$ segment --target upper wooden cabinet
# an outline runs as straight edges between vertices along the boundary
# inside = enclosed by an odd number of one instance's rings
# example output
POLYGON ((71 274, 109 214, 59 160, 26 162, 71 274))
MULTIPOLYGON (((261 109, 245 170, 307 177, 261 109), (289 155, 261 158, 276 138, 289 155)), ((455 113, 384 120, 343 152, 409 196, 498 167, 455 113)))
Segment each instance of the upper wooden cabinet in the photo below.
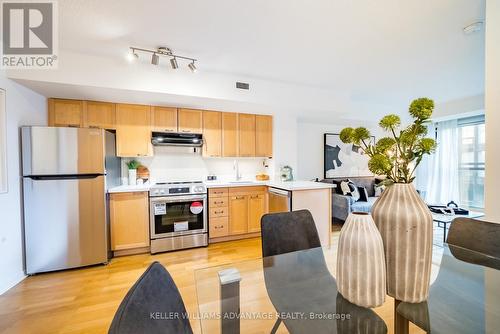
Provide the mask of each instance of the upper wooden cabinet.
POLYGON ((222 120, 220 112, 212 111, 203 111, 203 138, 204 142, 203 151, 203 155, 207 157, 222 157, 222 120))
POLYGON ((255 115, 256 127, 256 150, 255 155, 259 157, 267 157, 271 158, 273 155, 273 137, 272 139, 273 131, 273 120, 272 116, 268 115, 255 115))
POLYGON ((113 251, 145 247, 150 246, 149 221, 149 198, 147 192, 128 192, 126 193, 112 193, 110 196, 110 208, 111 248, 113 251))
POLYGON ((244 157, 252 157, 256 156, 256 119, 255 115, 251 114, 238 114, 238 123, 239 145, 239 156, 244 157))
POLYGON ((48 98, 48 114, 49 126, 89 127, 93 128, 112 129, 117 131, 117 155, 124 157, 149 156, 153 154, 151 142, 151 131, 191 133, 204 134, 203 157, 273 157, 273 118, 269 115, 258 115, 241 113, 232 113, 181 108, 125 104, 119 104, 104 102, 48 98))
POLYGON ((116 137, 117 155, 121 157, 149 156, 153 154, 151 142, 151 120, 150 107, 145 105, 117 104, 116 107, 116 137))
POLYGON ((91 101, 85 101, 86 105, 86 115, 84 118, 84 126, 91 127, 106 129, 116 129, 116 121, 115 104, 111 103, 91 101))
POLYGON ((48 101, 48 120, 49 126, 58 126, 79 127, 83 127, 84 113, 84 101, 78 100, 59 99, 49 98, 48 101))
POLYGON ((169 107, 161 107, 153 106, 151 110, 152 130, 160 132, 177 132, 177 108, 169 107))
POLYGON ((222 157, 237 157, 239 153, 238 136, 238 113, 222 113, 222 157))
POLYGON ((202 111, 193 109, 178 109, 178 132, 197 133, 202 133, 202 111))

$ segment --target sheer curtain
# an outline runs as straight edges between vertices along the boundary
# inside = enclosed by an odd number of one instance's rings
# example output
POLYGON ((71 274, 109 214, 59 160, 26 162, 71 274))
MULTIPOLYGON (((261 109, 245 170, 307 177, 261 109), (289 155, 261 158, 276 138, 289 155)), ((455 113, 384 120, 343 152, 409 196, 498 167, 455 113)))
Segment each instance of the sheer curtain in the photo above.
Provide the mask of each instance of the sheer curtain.
POLYGON ((437 142, 438 144, 436 152, 432 155, 426 157, 418 168, 417 173, 417 189, 423 190, 423 197, 428 204, 440 204, 444 205, 453 200, 458 204, 459 198, 459 180, 458 171, 459 149, 458 126, 458 121, 456 120, 445 121, 434 124, 429 131, 429 136, 433 137, 435 127, 437 130, 437 142))

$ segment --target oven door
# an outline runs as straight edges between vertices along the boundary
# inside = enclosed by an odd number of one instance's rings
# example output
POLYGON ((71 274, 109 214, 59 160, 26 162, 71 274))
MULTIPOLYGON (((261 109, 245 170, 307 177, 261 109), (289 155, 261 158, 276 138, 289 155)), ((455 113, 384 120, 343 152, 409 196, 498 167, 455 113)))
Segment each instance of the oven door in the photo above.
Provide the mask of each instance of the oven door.
POLYGON ((154 197, 150 198, 150 211, 151 239, 161 238, 174 236, 194 234, 207 232, 207 214, 206 195, 189 195, 185 196, 154 197))

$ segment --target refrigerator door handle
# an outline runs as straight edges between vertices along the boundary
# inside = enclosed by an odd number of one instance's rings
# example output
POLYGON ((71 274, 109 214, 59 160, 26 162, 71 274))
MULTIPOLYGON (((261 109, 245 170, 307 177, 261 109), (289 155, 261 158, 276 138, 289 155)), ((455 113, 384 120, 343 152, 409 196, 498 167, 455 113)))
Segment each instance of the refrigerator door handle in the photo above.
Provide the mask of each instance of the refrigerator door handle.
POLYGON ((62 180, 67 180, 88 179, 93 179, 103 175, 101 174, 82 174, 78 175, 55 175, 35 176, 25 176, 28 178, 38 181, 62 180))

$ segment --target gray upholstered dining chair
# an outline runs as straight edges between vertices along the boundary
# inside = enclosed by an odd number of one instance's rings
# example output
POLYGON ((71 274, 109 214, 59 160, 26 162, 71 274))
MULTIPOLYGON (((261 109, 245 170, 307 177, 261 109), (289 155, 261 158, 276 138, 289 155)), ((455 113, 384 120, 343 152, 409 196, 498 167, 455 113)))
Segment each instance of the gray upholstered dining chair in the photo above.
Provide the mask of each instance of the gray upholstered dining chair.
POLYGON ((295 211, 282 213, 265 214, 261 219, 262 253, 264 257, 277 255, 297 251, 313 248, 321 247, 320 241, 313 217, 308 210, 299 210, 295 211))
POLYGON ((193 333, 190 324, 183 300, 172 278, 165 268, 159 262, 154 262, 147 269, 129 291, 121 303, 114 317, 108 332, 110 334, 127 334, 146 333, 150 334, 161 333, 193 333))
MULTIPOLYGON (((273 256, 312 248, 321 247, 321 245, 313 217, 309 210, 300 210, 290 212, 266 214, 261 219, 261 228, 262 250, 263 257, 273 256)), ((278 318, 271 331, 272 334, 276 333, 282 320, 278 318)), ((268 284, 266 276, 266 284, 268 284)))
POLYGON ((457 246, 463 248, 468 249, 487 255, 496 257, 500 257, 500 224, 476 219, 466 218, 455 218, 450 227, 447 238, 447 243, 452 246, 457 246))

